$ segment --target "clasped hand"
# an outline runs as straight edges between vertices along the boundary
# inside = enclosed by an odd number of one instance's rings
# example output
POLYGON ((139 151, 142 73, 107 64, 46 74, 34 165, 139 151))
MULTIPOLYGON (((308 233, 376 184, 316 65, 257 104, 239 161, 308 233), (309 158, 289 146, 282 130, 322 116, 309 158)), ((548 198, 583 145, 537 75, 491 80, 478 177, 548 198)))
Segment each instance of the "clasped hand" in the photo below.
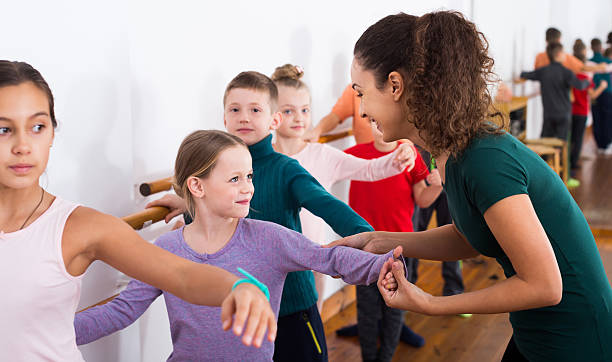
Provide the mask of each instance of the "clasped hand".
POLYGON ((384 264, 380 272, 377 284, 379 290, 386 304, 390 307, 404 310, 408 310, 423 314, 431 314, 431 304, 433 296, 425 292, 415 285, 409 282, 406 278, 404 265, 400 260, 396 260, 389 258, 384 264))

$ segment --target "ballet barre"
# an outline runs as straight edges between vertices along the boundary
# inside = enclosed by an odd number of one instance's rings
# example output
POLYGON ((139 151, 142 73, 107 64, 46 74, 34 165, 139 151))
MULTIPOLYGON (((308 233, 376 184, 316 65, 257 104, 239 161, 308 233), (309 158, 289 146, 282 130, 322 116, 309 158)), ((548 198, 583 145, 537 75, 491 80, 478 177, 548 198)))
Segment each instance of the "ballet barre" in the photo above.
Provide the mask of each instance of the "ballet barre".
POLYGON ((139 189, 142 196, 149 196, 149 195, 164 191, 169 191, 172 187, 173 177, 169 177, 151 182, 145 183, 140 184, 139 189))
POLYGON ((91 308, 101 305, 103 305, 111 301, 119 295, 120 294, 116 294, 99 302, 90 306, 84 308, 76 312, 78 313, 82 312, 91 308))
POLYGON ((163 220, 169 212, 168 208, 156 206, 158 207, 152 207, 136 213, 123 217, 122 220, 129 224, 129 225, 136 230, 139 230, 143 228, 159 221, 163 220))
POLYGON ((336 133, 323 135, 319 137, 318 143, 327 143, 353 135, 353 133, 352 129, 336 133))
MULTIPOLYGON (((155 181, 143 183, 139 185, 139 190, 142 196, 147 196, 164 191, 169 191, 172 187, 173 181, 173 177, 167 177, 155 181)), ((353 134, 353 130, 347 130, 336 133, 328 134, 324 135, 319 138, 318 143, 326 143, 330 142, 350 136, 353 134)))
MULTIPOLYGON (((123 217, 122 220, 131 226, 134 230, 139 230, 143 228, 159 221, 164 220, 169 211, 166 207, 152 207, 142 211, 123 217)), ((140 184, 139 189, 140 193, 144 196, 148 196, 159 192, 171 190, 174 177, 168 177, 158 180, 140 184)), ((330 142, 350 136, 353 134, 352 129, 340 132, 321 136, 318 141, 320 143, 325 143, 330 142)), ((118 294, 117 294, 85 308, 78 312, 81 312, 94 307, 105 304, 113 300, 118 294)))

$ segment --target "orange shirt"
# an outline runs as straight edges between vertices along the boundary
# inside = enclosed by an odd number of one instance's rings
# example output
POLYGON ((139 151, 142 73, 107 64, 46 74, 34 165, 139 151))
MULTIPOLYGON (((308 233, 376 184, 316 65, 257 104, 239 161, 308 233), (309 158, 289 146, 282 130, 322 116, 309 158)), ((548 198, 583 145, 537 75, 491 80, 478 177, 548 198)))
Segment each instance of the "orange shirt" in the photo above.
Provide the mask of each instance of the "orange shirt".
MULTIPOLYGON (((565 67, 569 69, 576 74, 577 73, 581 72, 583 67, 584 67, 584 63, 574 56, 570 54, 565 53, 565 59, 562 64, 565 67)), ((542 51, 542 53, 537 54, 534 67, 536 69, 546 66, 550 63, 550 61, 546 53, 542 51)))
POLYGON ((340 118, 341 122, 349 117, 353 116, 353 133, 357 144, 372 142, 373 138, 372 132, 369 120, 361 116, 359 111, 360 101, 356 93, 352 88, 350 84, 345 89, 333 108, 331 112, 340 118))

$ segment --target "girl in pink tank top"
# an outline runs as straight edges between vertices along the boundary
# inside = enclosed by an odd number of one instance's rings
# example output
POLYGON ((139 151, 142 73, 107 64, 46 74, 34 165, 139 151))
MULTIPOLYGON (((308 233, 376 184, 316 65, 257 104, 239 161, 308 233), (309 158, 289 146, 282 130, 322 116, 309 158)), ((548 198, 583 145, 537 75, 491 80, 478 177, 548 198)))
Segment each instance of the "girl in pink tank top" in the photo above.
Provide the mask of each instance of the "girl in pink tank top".
POLYGON ((39 185, 39 177, 46 168, 56 124, 51 90, 39 72, 25 62, 0 61, 0 286, 2 293, 0 300, 0 361, 83 361, 82 356, 76 346, 73 322, 80 294, 82 276, 93 261, 100 260, 135 278, 169 292, 191 303, 212 306, 221 306, 224 330, 233 327, 235 335, 242 335, 243 343, 259 347, 268 328, 268 339, 274 341, 276 326, 274 315, 264 293, 254 284, 244 282, 233 288, 239 277, 219 268, 182 259, 145 241, 120 219, 61 199, 46 192, 39 185))

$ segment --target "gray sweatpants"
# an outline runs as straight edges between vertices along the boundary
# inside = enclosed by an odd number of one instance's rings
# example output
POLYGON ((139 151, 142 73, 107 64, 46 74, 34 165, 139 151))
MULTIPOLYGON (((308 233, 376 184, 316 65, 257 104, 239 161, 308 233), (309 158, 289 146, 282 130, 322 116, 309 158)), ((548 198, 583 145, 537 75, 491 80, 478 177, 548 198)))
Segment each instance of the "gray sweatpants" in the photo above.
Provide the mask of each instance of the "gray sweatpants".
POLYGON ((361 347, 363 361, 391 361, 392 357, 399 342, 400 333, 403 322, 403 311, 388 307, 385 303, 377 287, 376 283, 366 286, 357 285, 356 289, 357 293, 357 313, 359 340, 361 347), (380 349, 377 348, 377 340, 380 335, 380 349), (381 330, 379 330, 378 320, 382 321, 381 330))

